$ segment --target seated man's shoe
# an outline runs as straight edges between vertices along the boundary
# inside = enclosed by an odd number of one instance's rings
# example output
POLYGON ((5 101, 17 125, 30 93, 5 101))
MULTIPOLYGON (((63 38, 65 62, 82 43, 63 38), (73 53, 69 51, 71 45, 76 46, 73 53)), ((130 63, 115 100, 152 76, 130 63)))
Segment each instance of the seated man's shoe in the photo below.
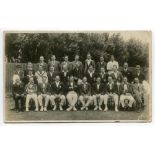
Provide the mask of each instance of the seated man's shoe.
POLYGON ((44 111, 46 112, 47 111, 47 107, 44 107, 44 111))
POLYGON ((86 107, 81 107, 81 111, 83 111, 85 108, 86 107))
POLYGON ((88 111, 88 107, 84 108, 87 110, 85 111, 88 111))
POLYGON ((99 107, 95 106, 94 110, 95 112, 98 108, 99 107))
POLYGON ((55 111, 57 107, 56 108, 56 104, 53 109, 53 111, 55 111))
POLYGON ((101 105, 100 107, 99 105, 99 110, 102 111, 101 105))
POLYGON ((69 107, 69 109, 68 107, 66 111, 71 111, 72 107, 69 107))
POLYGON ((118 112, 118 108, 116 106, 115 111, 118 112))
POLYGON ((29 112, 29 108, 26 108, 26 112, 29 112))
POLYGON ((44 111, 43 106, 41 106, 40 110, 42 113, 43 109, 44 111))
POLYGON ((104 112, 108 111, 108 109, 109 108, 105 107, 104 112))
POLYGON ((73 107, 73 111, 77 111, 76 107, 73 107))
POLYGON ((35 112, 38 112, 38 108, 37 109, 36 107, 35 112))
POLYGON ((59 107, 60 111, 64 111, 63 110, 62 106, 59 107))

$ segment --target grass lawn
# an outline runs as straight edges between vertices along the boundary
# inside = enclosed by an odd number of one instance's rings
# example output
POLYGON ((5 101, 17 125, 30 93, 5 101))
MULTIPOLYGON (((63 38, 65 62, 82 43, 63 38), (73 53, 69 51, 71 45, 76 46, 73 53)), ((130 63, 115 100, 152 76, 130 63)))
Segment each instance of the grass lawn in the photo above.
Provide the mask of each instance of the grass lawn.
POLYGON ((91 111, 93 110, 85 111, 69 111, 71 112, 63 111, 52 111, 50 110, 46 112, 36 112, 32 111, 28 112, 22 112, 16 113, 15 111, 11 110, 10 110, 12 106, 13 108, 14 103, 13 99, 8 94, 5 99, 5 121, 8 122, 13 122, 18 121, 16 122, 31 121, 33 122, 38 121, 42 122, 45 121, 52 121, 56 122, 63 121, 69 121, 67 122, 74 121, 78 121, 80 122, 84 120, 84 121, 89 122, 91 119, 94 123, 97 120, 102 122, 107 121, 105 122, 117 121, 115 122, 122 120, 122 122, 132 121, 136 121, 140 120, 142 122, 147 122, 148 118, 149 118, 148 114, 149 114, 148 110, 148 106, 146 106, 144 110, 140 113, 138 113, 135 111, 122 111, 116 112, 112 110, 106 111, 108 112, 98 111, 91 111))

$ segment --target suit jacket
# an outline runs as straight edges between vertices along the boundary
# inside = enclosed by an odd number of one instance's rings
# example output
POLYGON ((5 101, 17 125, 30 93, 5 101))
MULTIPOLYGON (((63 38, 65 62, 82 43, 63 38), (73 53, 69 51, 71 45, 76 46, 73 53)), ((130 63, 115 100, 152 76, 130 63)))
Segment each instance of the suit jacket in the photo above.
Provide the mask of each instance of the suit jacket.
POLYGON ((122 72, 117 71, 117 78, 114 73, 111 73, 112 79, 113 77, 114 82, 122 82, 123 78, 122 74, 120 73, 122 72))
POLYGON ((49 84, 52 84, 55 80, 56 75, 58 75, 58 73, 54 71, 52 74, 52 76, 50 72, 47 72, 48 80, 49 84))
POLYGON ((88 83, 86 83, 86 87, 85 88, 83 82, 80 86, 79 84, 79 91, 80 95, 91 95, 91 85, 88 83))
POLYGON ((83 69, 83 65, 81 61, 76 61, 78 62, 74 61, 72 63, 72 69, 74 70, 77 63, 78 63, 79 68, 81 71, 82 73, 83 69))
POLYGON ((125 91, 124 88, 124 82, 122 83, 121 84, 119 88, 120 93, 119 91, 120 95, 122 94, 126 95, 124 94, 128 93, 132 94, 132 87, 129 83, 125 84, 127 85, 127 89, 125 91))
POLYGON ((72 63, 68 61, 67 64, 65 62, 62 62, 60 66, 61 70, 62 72, 63 70, 63 66, 66 64, 69 72, 72 70, 72 63))
POLYGON ((138 93, 142 94, 144 90, 143 87, 144 86, 140 83, 138 84, 134 83, 132 86, 133 95, 134 94, 140 94, 138 93))
POLYGON ((50 91, 51 94, 58 94, 56 95, 61 94, 65 93, 64 92, 64 85, 60 82, 58 86, 59 87, 57 87, 55 82, 51 84, 50 91))
POLYGON ((14 97, 17 93, 18 94, 20 95, 25 93, 25 88, 23 83, 21 82, 19 85, 15 84, 13 84, 13 88, 12 91, 14 97))
POLYGON ((73 75, 75 79, 76 77, 77 81, 78 79, 82 79, 83 75, 83 74, 81 70, 82 69, 78 69, 78 71, 76 68, 72 70, 71 75, 73 75))
POLYGON ((96 77, 96 73, 94 72, 92 76, 92 78, 89 73, 88 71, 85 75, 87 78, 88 83, 92 85, 94 82, 95 84, 96 77))
POLYGON ((106 84, 104 84, 100 83, 99 88, 97 87, 97 83, 94 83, 92 87, 92 95, 101 94, 103 95, 107 93, 107 91, 106 84))
POLYGON ((103 84, 107 83, 108 75, 107 73, 101 74, 102 73, 98 73, 97 76, 98 77, 102 78, 101 79, 101 83, 105 83, 103 84))
POLYGON ((50 66, 54 66, 55 71, 58 72, 60 71, 60 65, 59 61, 55 61, 53 65, 53 62, 51 60, 48 64, 48 69, 50 66))
POLYGON ((60 73, 60 78, 63 83, 63 84, 67 84, 69 80, 70 74, 68 71, 66 74, 66 76, 65 76, 63 71, 61 72, 60 73))
POLYGON ((114 93, 118 94, 118 88, 116 83, 112 83, 112 87, 111 89, 109 83, 107 83, 107 92, 110 93, 114 93))
POLYGON ((94 68, 95 70, 95 64, 94 60, 91 60, 90 64, 88 66, 87 58, 85 61, 84 73, 86 73, 87 72, 90 65, 92 65, 94 68))
POLYGON ((104 67, 106 71, 106 62, 97 62, 96 67, 96 72, 98 72, 99 74, 101 67, 104 67))
POLYGON ((145 80, 145 77, 143 73, 141 71, 139 75, 136 73, 134 73, 133 77, 133 81, 135 77, 136 78, 137 77, 138 78, 140 83, 142 83, 143 80, 145 80))
POLYGON ((127 69, 125 72, 124 68, 122 72, 121 72, 123 77, 127 77, 128 78, 128 82, 132 82, 133 78, 132 76, 132 72, 127 69))
POLYGON ((43 94, 50 94, 50 84, 49 83, 45 83, 45 86, 43 86, 43 83, 39 83, 41 84, 38 84, 38 95, 43 94))
POLYGON ((68 83, 66 89, 67 87, 66 91, 66 95, 69 91, 76 91, 74 92, 79 93, 78 87, 76 83, 73 82, 73 86, 72 87, 70 82, 68 83))

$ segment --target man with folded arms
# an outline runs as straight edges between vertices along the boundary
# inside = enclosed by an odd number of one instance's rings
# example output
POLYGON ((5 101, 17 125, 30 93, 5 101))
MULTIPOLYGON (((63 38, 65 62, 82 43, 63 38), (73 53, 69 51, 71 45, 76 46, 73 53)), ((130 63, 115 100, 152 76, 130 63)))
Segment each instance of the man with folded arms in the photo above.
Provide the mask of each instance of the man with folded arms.
POLYGON ((37 85, 35 84, 34 83, 33 77, 32 79, 31 77, 29 83, 25 86, 26 94, 27 92, 26 99, 26 111, 29 111, 29 103, 31 99, 35 102, 35 111, 38 111, 38 107, 37 92, 37 85))
MULTIPOLYGON (((92 89, 93 99, 95 107, 94 110, 98 110, 98 108, 101 112, 102 110, 102 108, 101 107, 104 100, 104 104, 107 105, 108 95, 105 93, 107 92, 106 89, 106 85, 101 83, 101 78, 99 77, 97 77, 96 82, 97 83, 93 84, 92 89), (99 99, 99 104, 98 102, 99 99)), ((107 108, 107 106, 105 109, 106 112, 107 108)))
POLYGON ((47 108, 50 96, 48 95, 50 95, 49 90, 50 92, 50 85, 47 81, 46 83, 47 79, 47 78, 45 75, 42 80, 42 83, 38 84, 38 101, 41 108, 40 107, 40 111, 47 111, 47 108), (43 97, 45 99, 45 103, 43 106, 43 97))
POLYGON ((129 84, 126 76, 125 78, 124 76, 123 81, 120 86, 120 105, 121 103, 123 110, 125 107, 125 109, 129 107, 130 108, 132 108, 132 106, 135 100, 134 99, 132 95, 132 88, 130 84, 129 84), (125 106, 125 101, 127 100, 130 102, 126 105, 125 106))
POLYGON ((59 101, 57 103, 59 106, 59 110, 61 111, 63 110, 62 106, 64 105, 65 101, 65 96, 63 95, 64 91, 64 86, 60 81, 60 77, 58 74, 55 78, 55 82, 53 83, 52 83, 51 87, 50 92, 52 95, 50 96, 50 100, 53 106, 54 106, 53 110, 54 112, 57 108, 57 104, 56 106, 55 100, 59 101))
POLYGON ((85 77, 83 77, 82 83, 79 87, 80 97, 79 95, 79 100, 82 104, 81 110, 88 110, 88 106, 89 106, 92 100, 91 93, 91 85, 87 82, 87 78, 85 77))

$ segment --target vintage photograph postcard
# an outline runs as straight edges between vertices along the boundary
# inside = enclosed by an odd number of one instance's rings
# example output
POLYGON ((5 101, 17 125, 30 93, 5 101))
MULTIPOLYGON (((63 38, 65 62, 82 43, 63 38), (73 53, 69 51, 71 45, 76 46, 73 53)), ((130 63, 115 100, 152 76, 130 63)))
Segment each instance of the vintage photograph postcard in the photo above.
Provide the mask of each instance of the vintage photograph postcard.
POLYGON ((152 68, 151 59, 152 47, 151 42, 152 40, 151 31, 38 31, 5 31, 4 34, 4 94, 4 122, 8 123, 15 122, 101 122, 151 122, 152 114, 152 91, 151 72, 152 68))

